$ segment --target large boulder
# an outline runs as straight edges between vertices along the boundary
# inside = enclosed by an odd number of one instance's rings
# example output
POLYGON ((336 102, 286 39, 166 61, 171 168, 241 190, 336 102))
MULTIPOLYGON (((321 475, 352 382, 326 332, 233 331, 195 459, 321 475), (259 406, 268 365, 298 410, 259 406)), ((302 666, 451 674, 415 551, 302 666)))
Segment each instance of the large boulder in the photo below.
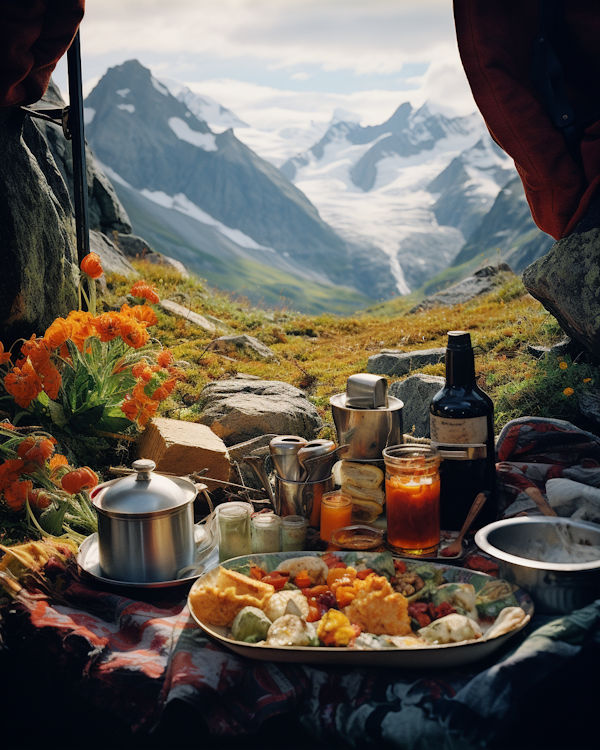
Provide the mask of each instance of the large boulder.
POLYGON ((576 228, 572 234, 554 244, 549 253, 528 266, 523 273, 523 282, 528 291, 557 319, 563 330, 596 355, 600 349, 600 198, 593 203, 586 216, 576 228))
POLYGON ((316 409, 302 391, 284 382, 263 380, 245 376, 238 376, 234 378, 215 382, 208 385, 202 390, 200 398, 204 405, 198 421, 210 427, 229 446, 266 434, 290 434, 300 436, 310 440, 315 438, 322 426, 322 421, 316 409))
POLYGON ((21 336, 29 337, 32 332, 42 333, 55 317, 65 315, 77 306, 77 287, 78 275, 75 227, 69 195, 63 179, 38 128, 22 110, 14 109, 0 110, 0 338, 6 346, 21 336))
POLYGON ((418 373, 403 380, 392 383, 389 388, 389 394, 403 401, 403 424, 404 432, 418 438, 430 438, 430 406, 432 398, 445 385, 445 378, 438 376, 427 375, 422 373, 418 373))
POLYGON ((440 363, 445 361, 446 348, 441 348, 430 349, 405 352, 401 350, 389 349, 383 350, 378 354, 368 357, 367 372, 373 374, 400 377, 423 367, 440 363))
MULTIPOLYGON (((86 172, 88 191, 88 211, 90 228, 99 230, 108 234, 112 232, 131 233, 132 229, 128 215, 118 198, 108 177, 97 163, 91 150, 86 143, 86 172)), ((73 165, 71 143, 65 139, 61 126, 36 118, 36 125, 47 141, 50 150, 67 187, 72 202, 74 201, 73 188, 73 165)), ((51 80, 42 102, 57 108, 65 108, 65 103, 57 86, 51 80)))

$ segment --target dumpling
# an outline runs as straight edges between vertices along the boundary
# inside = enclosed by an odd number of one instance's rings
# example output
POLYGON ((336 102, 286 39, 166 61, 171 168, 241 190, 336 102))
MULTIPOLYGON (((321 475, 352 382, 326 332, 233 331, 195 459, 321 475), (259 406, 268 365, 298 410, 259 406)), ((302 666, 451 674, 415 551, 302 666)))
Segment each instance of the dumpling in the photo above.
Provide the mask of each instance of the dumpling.
POLYGON ((281 617, 271 624, 267 634, 267 645, 280 647, 281 646, 308 646, 317 645, 316 630, 314 626, 295 615, 288 614, 281 617))
POLYGON ((440 585, 432 595, 432 601, 435 606, 439 606, 442 602, 446 602, 456 609, 458 614, 464 615, 474 620, 477 618, 476 597, 475 587, 471 584, 465 583, 450 583, 440 585))
POLYGON ((231 631, 231 637, 235 640, 255 643, 266 639, 268 631, 271 625, 269 618, 258 607, 247 606, 242 609, 235 618, 232 624, 231 631))
POLYGON ((418 630, 418 635, 430 645, 454 643, 480 638, 482 634, 481 628, 477 622, 465 616, 454 613, 445 616, 434 621, 429 625, 418 630))
POLYGON ((277 592, 272 596, 264 610, 267 617, 272 622, 286 614, 294 614, 304 619, 308 618, 309 610, 308 601, 302 592, 298 590, 286 590, 277 592))
POLYGON ((282 562, 277 566, 276 570, 289 573, 292 580, 301 572, 306 570, 313 586, 326 583, 329 568, 323 560, 317 557, 304 556, 289 559, 282 562))

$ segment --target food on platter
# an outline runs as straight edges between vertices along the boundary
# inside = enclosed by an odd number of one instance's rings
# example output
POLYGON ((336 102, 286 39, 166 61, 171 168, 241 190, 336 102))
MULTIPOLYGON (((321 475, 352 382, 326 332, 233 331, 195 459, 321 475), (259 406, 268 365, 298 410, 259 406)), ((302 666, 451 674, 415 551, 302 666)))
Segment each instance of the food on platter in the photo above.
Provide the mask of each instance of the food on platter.
POLYGON ((231 635, 235 640, 242 641, 249 643, 255 643, 266 639, 268 631, 272 623, 262 610, 256 607, 250 606, 245 606, 236 616, 231 627, 231 635))
POLYGON ((314 625, 295 615, 288 614, 276 619, 271 625, 268 632, 266 640, 267 645, 274 646, 313 646, 318 644, 314 625))
POLYGON ((429 644, 434 645, 454 643, 476 639, 482 637, 482 631, 478 623, 470 618, 456 613, 452 613, 438 619, 418 631, 418 635, 429 644))
POLYGON ((277 592, 271 597, 264 610, 267 617, 272 622, 286 614, 294 614, 306 618, 309 613, 309 605, 307 599, 300 590, 288 590, 277 592))
POLYGON ((303 571, 307 572, 311 582, 314 585, 325 583, 329 569, 326 564, 321 558, 314 556, 304 556, 287 560, 281 563, 277 566, 276 570, 280 572, 287 573, 293 578, 299 573, 303 571))
POLYGON ((271 585, 249 577, 233 570, 220 567, 215 585, 200 585, 192 590, 189 597, 190 605, 198 617, 210 624, 230 626, 237 615, 244 607, 253 606, 261 610, 265 607, 276 589, 271 585))
POLYGON ((350 604, 344 608, 344 612, 352 623, 358 625, 362 631, 368 632, 376 635, 385 634, 402 636, 411 633, 411 627, 407 599, 401 594, 395 592, 385 577, 371 574, 363 581, 359 580, 355 581, 356 595, 350 604))
MULTIPOLYGON (((207 624, 220 624, 220 635, 253 648, 262 646, 280 648, 301 647, 351 650, 414 649, 443 648, 489 640, 522 627, 530 618, 517 601, 513 585, 474 572, 428 562, 394 560, 389 553, 329 552, 281 559, 286 553, 255 555, 228 562, 229 567, 206 573, 206 583, 201 578, 190 592, 190 607, 202 623, 196 604, 199 600, 208 611, 207 624), (246 603, 230 613, 250 592, 254 592, 253 603, 246 603), (228 602, 230 609, 214 605, 215 595, 228 602), (267 581, 284 581, 277 592, 267 581)), ((520 602, 527 595, 519 592, 520 602)))

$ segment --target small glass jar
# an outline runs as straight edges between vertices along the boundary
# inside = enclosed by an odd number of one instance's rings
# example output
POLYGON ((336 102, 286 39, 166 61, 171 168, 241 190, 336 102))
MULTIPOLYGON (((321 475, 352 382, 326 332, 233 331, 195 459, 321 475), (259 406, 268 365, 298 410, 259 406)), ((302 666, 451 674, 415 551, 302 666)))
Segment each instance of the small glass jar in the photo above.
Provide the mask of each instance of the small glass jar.
POLYGON ((352 509, 352 500, 340 490, 338 490, 324 494, 321 501, 320 528, 320 534, 321 540, 331 543, 333 530, 351 525, 352 509))
POLYGON ((259 513, 251 519, 251 543, 252 553, 268 553, 281 551, 281 518, 273 513, 259 513))
POLYGON ((226 503, 218 506, 217 513, 219 541, 219 563, 234 557, 251 554, 250 513, 246 503, 226 503))
POLYGON ((281 525, 282 551, 301 551, 305 549, 306 543, 306 535, 308 523, 307 519, 298 515, 290 515, 281 519, 281 525))

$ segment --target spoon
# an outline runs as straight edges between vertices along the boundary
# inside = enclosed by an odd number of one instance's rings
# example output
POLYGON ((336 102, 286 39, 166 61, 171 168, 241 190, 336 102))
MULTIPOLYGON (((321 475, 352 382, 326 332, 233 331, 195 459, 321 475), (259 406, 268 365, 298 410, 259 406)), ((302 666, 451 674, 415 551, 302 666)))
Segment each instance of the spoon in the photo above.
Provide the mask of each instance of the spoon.
POLYGON ((446 557, 457 557, 462 551, 462 540, 480 511, 487 499, 487 493, 481 492, 476 497, 469 511, 458 536, 452 543, 440 551, 440 555, 446 557))

